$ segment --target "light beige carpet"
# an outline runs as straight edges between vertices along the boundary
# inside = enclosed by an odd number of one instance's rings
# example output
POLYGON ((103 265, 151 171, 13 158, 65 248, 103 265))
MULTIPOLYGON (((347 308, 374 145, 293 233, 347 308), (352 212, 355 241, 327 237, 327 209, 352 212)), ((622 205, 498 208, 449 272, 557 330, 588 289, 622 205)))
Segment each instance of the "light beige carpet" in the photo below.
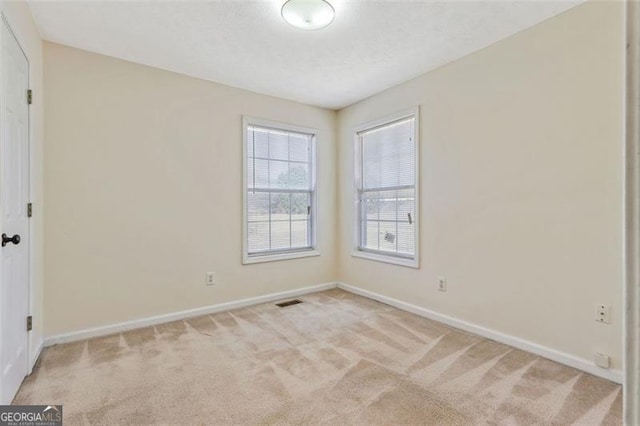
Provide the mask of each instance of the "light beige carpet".
POLYGON ((516 349, 338 290, 332 290, 301 297, 304 303, 280 309, 271 303, 99 338, 46 348, 33 375, 26 379, 14 402, 18 404, 64 404, 65 424, 355 424, 359 425, 442 424, 576 424, 580 425, 621 424, 622 391, 619 385, 516 349))

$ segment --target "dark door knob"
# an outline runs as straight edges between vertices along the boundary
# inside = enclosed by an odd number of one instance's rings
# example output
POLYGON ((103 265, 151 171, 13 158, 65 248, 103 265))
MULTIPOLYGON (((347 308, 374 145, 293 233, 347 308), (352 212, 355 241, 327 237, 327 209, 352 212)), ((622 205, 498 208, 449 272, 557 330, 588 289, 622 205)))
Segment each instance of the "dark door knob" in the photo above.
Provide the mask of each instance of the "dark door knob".
POLYGON ((12 243, 16 245, 20 243, 20 235, 17 234, 12 237, 8 237, 6 234, 2 234, 2 244, 1 242, 2 247, 6 246, 8 243, 12 243))

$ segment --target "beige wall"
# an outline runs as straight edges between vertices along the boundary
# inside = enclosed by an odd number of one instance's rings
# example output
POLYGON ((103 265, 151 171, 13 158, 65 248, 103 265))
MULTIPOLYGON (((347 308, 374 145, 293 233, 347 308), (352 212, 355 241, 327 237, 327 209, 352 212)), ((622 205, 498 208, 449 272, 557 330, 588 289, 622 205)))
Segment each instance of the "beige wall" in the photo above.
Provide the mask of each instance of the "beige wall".
POLYGON ((621 3, 588 3, 469 56, 336 113, 45 42, 46 181, 45 311, 47 336, 338 280, 588 360, 598 351, 612 355, 613 369, 621 369, 622 338, 623 204, 623 16, 621 3), (321 257, 241 266, 241 116, 245 114, 320 129, 318 148, 321 257), (351 257, 353 126, 417 105, 421 107, 421 268, 417 270, 351 257), (612 305, 612 323, 604 326, 593 321, 597 303, 612 305), (215 270, 219 284, 210 288, 204 285, 204 272, 215 270), (436 279, 440 274, 448 278, 448 292, 436 292, 436 279))
POLYGON ((338 274, 341 281, 591 361, 595 352, 611 354, 614 369, 621 369, 622 340, 623 240, 623 8, 621 3, 593 3, 583 5, 476 53, 342 110, 338 116, 340 252, 338 274), (421 268, 417 270, 352 257, 353 175, 353 126, 415 105, 420 105, 421 169, 421 268), (595 305, 600 303, 612 305, 612 323, 605 325, 594 322, 595 305), (436 276, 448 278, 448 292, 436 292, 436 276))
POLYGON ((31 177, 31 200, 34 205, 34 213, 31 224, 32 276, 31 275, 32 291, 30 295, 31 303, 31 314, 33 318, 33 329, 29 336, 30 340, 29 347, 32 365, 42 344, 43 336, 43 247, 44 235, 43 228, 44 208, 43 185, 43 124, 43 74, 42 41, 31 15, 29 8, 25 2, 0 1, 0 10, 17 38, 29 61, 30 84, 34 94, 34 100, 30 110, 30 143, 32 164, 31 177))
POLYGON ((335 143, 334 138, 335 112, 257 94, 55 44, 44 43, 47 135, 45 174, 47 206, 45 260, 47 275, 45 291, 46 336, 302 287, 335 280, 335 143), (241 118, 243 114, 320 129, 317 140, 320 243, 321 256, 316 257, 242 266, 242 188, 241 177, 242 151, 241 118), (215 271, 218 285, 205 287, 205 272, 215 271))

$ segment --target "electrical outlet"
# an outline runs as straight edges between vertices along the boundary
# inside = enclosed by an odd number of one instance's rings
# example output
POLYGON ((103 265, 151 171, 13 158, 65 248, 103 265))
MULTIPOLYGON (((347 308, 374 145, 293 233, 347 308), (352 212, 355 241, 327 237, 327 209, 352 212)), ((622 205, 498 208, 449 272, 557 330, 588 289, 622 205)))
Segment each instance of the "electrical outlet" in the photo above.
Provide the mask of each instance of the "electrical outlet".
POLYGON ((447 285, 446 278, 444 277, 439 277, 437 278, 438 286, 438 291, 446 292, 447 290, 447 285))
POLYGON ((608 324, 610 323, 610 306, 608 305, 597 305, 596 308, 595 317, 595 321, 608 324))
POLYGON ((606 368, 606 369, 610 368, 610 357, 607 355, 600 353, 596 353, 594 357, 594 363, 598 366, 602 368, 606 368))
POLYGON ((215 285, 216 282, 215 275, 213 272, 207 272, 206 275, 205 283, 207 286, 211 286, 215 285))

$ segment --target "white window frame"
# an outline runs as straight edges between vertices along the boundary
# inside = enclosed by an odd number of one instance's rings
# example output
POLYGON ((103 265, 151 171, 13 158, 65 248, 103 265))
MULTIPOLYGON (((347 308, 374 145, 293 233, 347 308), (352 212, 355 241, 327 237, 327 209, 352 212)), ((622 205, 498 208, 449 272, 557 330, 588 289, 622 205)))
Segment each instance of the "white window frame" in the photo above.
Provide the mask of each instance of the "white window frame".
POLYGON ((317 208, 318 192, 316 182, 317 159, 316 154, 316 142, 318 130, 310 128, 264 119, 247 116, 242 116, 243 135, 242 162, 243 220, 242 224, 243 232, 243 264, 249 264, 294 259, 320 255, 317 240, 317 208), (248 160, 248 126, 264 127, 278 130, 308 134, 312 135, 311 142, 311 212, 310 231, 311 248, 292 249, 289 251, 249 255, 248 248, 248 184, 247 180, 248 160))
POLYGON ((364 123, 354 128, 353 132, 354 138, 354 173, 353 204, 354 208, 353 225, 353 241, 352 256, 365 259, 414 268, 420 268, 420 221, 419 180, 419 144, 419 106, 364 123), (360 214, 361 214, 359 195, 362 185, 362 145, 359 134, 363 132, 408 118, 414 118, 415 170, 415 218, 413 218, 414 226, 414 256, 410 258, 389 253, 374 252, 361 248, 360 244, 361 238, 360 214))

